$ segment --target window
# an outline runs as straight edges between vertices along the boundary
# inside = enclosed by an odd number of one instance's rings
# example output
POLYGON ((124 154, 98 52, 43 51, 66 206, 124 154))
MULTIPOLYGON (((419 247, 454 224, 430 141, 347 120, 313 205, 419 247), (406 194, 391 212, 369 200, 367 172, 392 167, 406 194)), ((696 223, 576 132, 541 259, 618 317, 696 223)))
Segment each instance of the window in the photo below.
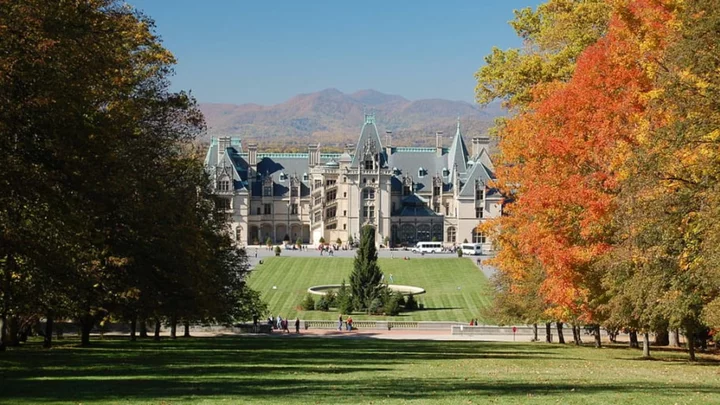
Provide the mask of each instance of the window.
POLYGON ((437 213, 441 212, 440 211, 440 206, 439 204, 435 204, 434 207, 434 211, 437 213))
POLYGON ((287 179, 287 175, 284 173, 280 173, 279 178, 280 181, 286 181, 287 179))
POLYGON ((272 196, 272 185, 268 185, 270 186, 264 186, 263 189, 263 196, 265 197, 272 196))
POLYGON ((326 218, 328 219, 335 218, 336 216, 336 207, 331 207, 326 210, 326 218))
POLYGON ((374 166, 373 160, 367 159, 366 161, 365 159, 364 166, 365 170, 373 170, 374 166))
POLYGON ((272 214, 272 204, 264 204, 264 213, 265 215, 269 215, 272 214))
POLYGON ((403 187, 403 196, 406 196, 411 194, 411 190, 410 186, 406 185, 404 186, 403 187))
POLYGON ((217 209, 220 210, 227 210, 231 209, 230 203, 230 199, 224 198, 219 198, 216 202, 217 209))
POLYGON ((229 191, 230 189, 230 184, 229 180, 222 180, 218 182, 218 191, 229 191))
POLYGON ((298 204, 291 204, 291 214, 295 215, 298 214, 298 204))
POLYGON ((343 177, 343 182, 346 183, 347 181, 347 177, 343 177))
POLYGON ((476 218, 483 218, 484 208, 485 207, 477 207, 475 208, 476 214, 476 218))
POLYGON ((298 197, 299 193, 299 187, 291 187, 291 197, 298 197))
POLYGON ((449 204, 446 204, 445 207, 445 215, 448 216, 449 214, 449 204))
POLYGON ((332 186, 336 184, 336 180, 327 180, 326 182, 326 186, 328 187, 332 186))
POLYGON ((373 177, 371 180, 372 183, 375 183, 376 181, 377 180, 373 177))
POLYGON ((347 228, 347 224, 343 224, 343 230, 346 230, 347 228))
POLYGON ((365 178, 363 178, 363 184, 366 184, 367 183, 367 179, 365 178))
POLYGON ((449 174, 449 170, 447 168, 443 168, 443 169, 442 173, 443 177, 448 177, 450 173, 449 174))
POLYGON ((347 196, 347 192, 344 192, 343 195, 344 198, 348 197, 347 196))
POLYGON ((235 231, 235 240, 239 242, 241 240, 242 228, 238 227, 235 231))
POLYGON ((372 200, 375 199, 375 190, 371 188, 367 188, 363 189, 363 199, 368 199, 372 200))
POLYGON ((451 243, 455 243, 456 241, 456 230, 454 227, 451 227, 447 228, 447 241, 451 243))
POLYGON ((374 220, 375 216, 375 211, 374 206, 364 206, 363 209, 363 214, 364 218, 369 219, 372 221, 374 220))
POLYGON ((259 207, 256 208, 256 213, 257 215, 261 215, 261 208, 259 207))
POLYGON ((476 190, 475 195, 475 199, 479 201, 483 200, 484 198, 484 187, 478 187, 476 190))
POLYGON ((326 201, 329 202, 335 201, 337 192, 334 190, 332 191, 327 193, 326 197, 326 201))
POLYGON ((321 221, 322 213, 323 212, 319 211, 314 214, 314 222, 319 222, 321 221))
POLYGON ((302 178, 303 182, 307 182, 309 178, 308 174, 306 173, 304 173, 302 178))
POLYGON ((440 190, 440 186, 434 186, 433 189, 433 195, 437 196, 441 194, 440 190))
POLYGON ((421 167, 421 168, 418 169, 418 177, 423 177, 427 174, 427 170, 421 167))
POLYGON ((480 243, 482 244, 486 243, 486 239, 485 235, 481 232, 477 232, 476 230, 473 230, 473 243, 480 243))
POLYGON ((347 217, 347 212, 345 209, 343 212, 343 216, 346 217, 347 217))
POLYGON ((317 180, 314 181, 314 189, 317 189, 322 187, 322 180, 317 179, 317 180))

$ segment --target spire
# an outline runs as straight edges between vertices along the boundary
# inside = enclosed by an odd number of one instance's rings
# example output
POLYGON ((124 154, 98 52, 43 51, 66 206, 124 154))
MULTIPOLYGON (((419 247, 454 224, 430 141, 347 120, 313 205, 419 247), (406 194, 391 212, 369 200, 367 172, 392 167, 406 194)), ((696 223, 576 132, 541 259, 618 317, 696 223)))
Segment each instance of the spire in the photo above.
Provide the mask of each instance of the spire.
POLYGON ((451 169, 451 175, 456 171, 459 173, 464 173, 467 167, 468 151, 462 136, 460 128, 460 122, 458 117, 456 133, 449 151, 448 158, 448 165, 451 169))

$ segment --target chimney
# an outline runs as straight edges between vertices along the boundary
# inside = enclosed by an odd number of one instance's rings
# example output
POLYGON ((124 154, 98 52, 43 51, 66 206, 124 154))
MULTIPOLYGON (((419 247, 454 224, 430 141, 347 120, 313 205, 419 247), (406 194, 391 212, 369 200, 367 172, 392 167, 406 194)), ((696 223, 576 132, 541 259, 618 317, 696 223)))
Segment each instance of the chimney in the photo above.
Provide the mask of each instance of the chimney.
POLYGON ((218 157, 218 162, 222 159, 225 153, 227 148, 230 147, 231 143, 231 138, 229 137, 219 137, 218 140, 218 151, 217 149, 218 157))
POLYGON ((490 138, 486 136, 479 137, 472 137, 472 157, 477 158, 481 153, 483 149, 489 152, 489 148, 490 138))
POLYGON ((253 167, 257 165, 257 143, 249 143, 248 146, 248 164, 253 167))
POLYGON ((436 153, 438 157, 441 157, 443 153, 442 137, 443 133, 442 131, 438 131, 437 133, 436 131, 436 153))
POLYGON ((387 159, 389 159, 392 154, 392 131, 387 130, 385 131, 386 135, 386 144, 385 144, 387 159))
POLYGON ((315 144, 309 144, 308 147, 308 163, 309 167, 313 167, 319 164, 319 155, 318 151, 319 149, 319 145, 315 144))

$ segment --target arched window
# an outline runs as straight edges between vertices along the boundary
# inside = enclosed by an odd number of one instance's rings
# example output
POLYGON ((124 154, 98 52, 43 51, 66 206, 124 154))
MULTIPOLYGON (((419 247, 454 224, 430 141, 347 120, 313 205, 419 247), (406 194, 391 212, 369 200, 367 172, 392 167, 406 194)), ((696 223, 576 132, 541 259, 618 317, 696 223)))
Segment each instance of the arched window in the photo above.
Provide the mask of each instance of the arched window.
POLYGON ((450 243, 456 243, 456 231, 455 227, 448 227, 447 230, 447 241, 450 243))
POLYGON ((421 224, 417 226, 417 237, 419 241, 431 241, 431 228, 429 224, 421 224))

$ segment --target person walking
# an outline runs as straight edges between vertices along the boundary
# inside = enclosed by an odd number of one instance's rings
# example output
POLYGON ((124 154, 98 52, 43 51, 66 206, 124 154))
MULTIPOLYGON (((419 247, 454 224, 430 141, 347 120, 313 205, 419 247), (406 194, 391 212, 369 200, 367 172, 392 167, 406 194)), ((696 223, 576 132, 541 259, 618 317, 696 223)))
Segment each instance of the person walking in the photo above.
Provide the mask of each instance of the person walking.
POLYGON ((340 314, 338 320, 338 331, 342 331, 343 321, 342 314, 340 314))
POLYGON ((300 333, 300 322, 299 317, 296 317, 295 324, 296 335, 300 333))
POLYGON ((389 281, 391 284, 394 283, 393 275, 391 273, 389 276, 389 281))
POLYGON ((351 316, 348 316, 347 320, 346 321, 346 326, 347 331, 351 331, 352 329, 352 325, 353 321, 351 316))

